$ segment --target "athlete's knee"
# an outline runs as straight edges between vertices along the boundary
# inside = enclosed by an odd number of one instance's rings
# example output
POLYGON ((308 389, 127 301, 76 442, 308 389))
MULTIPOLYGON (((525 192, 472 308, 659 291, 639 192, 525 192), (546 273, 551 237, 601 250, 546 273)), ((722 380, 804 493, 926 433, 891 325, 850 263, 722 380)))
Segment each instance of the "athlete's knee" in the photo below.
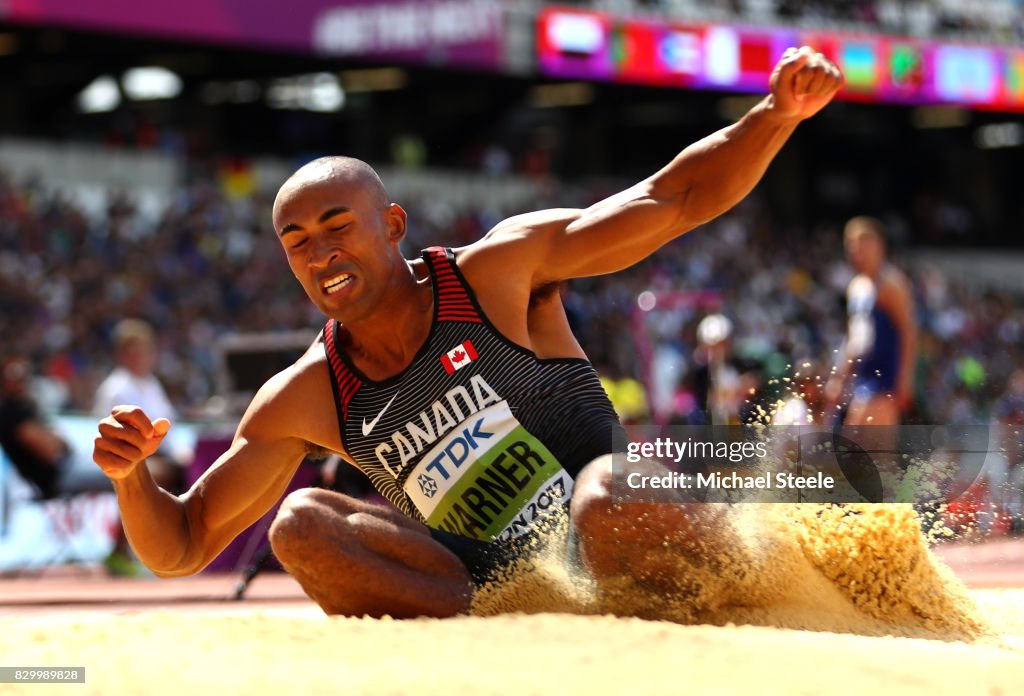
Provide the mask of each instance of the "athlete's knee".
MULTIPOLYGON (((624 503, 638 502, 627 484, 632 473, 650 477, 665 474, 666 468, 659 463, 644 459, 637 462, 629 462, 621 455, 605 455, 594 460, 583 469, 577 477, 570 507, 570 516, 578 532, 582 534, 603 532, 608 525, 615 526, 621 521, 624 503)), ((685 502, 667 498, 664 502, 685 502)))
POLYGON ((574 485, 573 494, 570 504, 570 517, 579 530, 580 525, 586 526, 592 516, 606 510, 611 505, 612 475, 612 455, 606 455, 594 460, 584 467, 577 476, 574 485))
POLYGON ((623 503, 628 501, 628 495, 623 489, 622 482, 629 473, 639 466, 646 471, 651 462, 644 462, 640 465, 625 462, 623 458, 606 455, 594 460, 583 469, 577 477, 570 506, 570 518, 575 530, 583 542, 609 537, 623 523, 623 503), (623 467, 629 467, 629 471, 622 471, 623 467))
POLYGON ((643 497, 626 484, 632 474, 652 477, 664 475, 667 470, 662 464, 648 460, 629 462, 623 457, 614 457, 606 456, 592 462, 578 476, 570 509, 571 520, 580 540, 581 559, 596 573, 621 572, 633 567, 634 557, 642 556, 651 548, 662 548, 666 543, 676 548, 691 547, 725 522, 726 506, 705 504, 671 491, 657 491, 666 495, 653 498, 643 497))

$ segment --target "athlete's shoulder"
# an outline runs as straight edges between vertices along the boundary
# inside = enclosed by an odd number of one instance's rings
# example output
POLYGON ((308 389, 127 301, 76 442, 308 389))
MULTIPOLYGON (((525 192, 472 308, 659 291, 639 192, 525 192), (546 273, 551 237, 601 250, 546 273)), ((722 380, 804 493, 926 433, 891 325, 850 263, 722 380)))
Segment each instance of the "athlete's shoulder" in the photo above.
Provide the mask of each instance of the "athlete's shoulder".
POLYGON ((881 308, 893 317, 900 318, 909 322, 913 322, 914 304, 912 285, 908 277, 896 267, 887 264, 879 278, 878 303, 881 308))
POLYGON ((459 268, 468 275, 478 275, 489 276, 495 273, 513 274, 531 269, 538 261, 547 255, 553 236, 564 232, 569 225, 578 218, 582 211, 578 209, 561 208, 542 210, 509 217, 495 225, 479 240, 454 250, 459 268))
POLYGON ((858 273, 852 277, 848 283, 846 291, 848 299, 857 299, 874 297, 877 292, 877 281, 870 276, 863 273, 858 273))
POLYGON ((879 279, 880 291, 896 292, 900 294, 910 295, 912 291, 912 284, 907 274, 897 267, 891 264, 886 264, 879 275, 879 279))
POLYGON ((274 431, 281 435, 300 438, 319 443, 323 441, 323 424, 336 427, 328 365, 321 334, 296 361, 270 378, 258 391, 247 410, 243 424, 257 425, 261 429, 274 431))

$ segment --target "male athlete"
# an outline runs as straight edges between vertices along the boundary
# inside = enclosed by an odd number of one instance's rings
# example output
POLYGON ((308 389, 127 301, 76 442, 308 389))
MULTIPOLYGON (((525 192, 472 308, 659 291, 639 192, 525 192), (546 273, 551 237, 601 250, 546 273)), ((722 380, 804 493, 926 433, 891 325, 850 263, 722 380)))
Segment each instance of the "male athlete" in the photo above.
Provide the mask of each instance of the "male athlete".
POLYGON ((900 425, 901 415, 912 405, 915 361, 917 346, 917 327, 910 283, 904 274, 886 261, 886 246, 882 223, 874 218, 861 216, 849 220, 844 231, 844 242, 847 258, 857 273, 847 287, 848 331, 840 352, 836 373, 828 383, 826 397, 834 405, 845 388, 849 390, 849 401, 844 423, 848 425, 900 425))
POLYGON ((475 243, 457 250, 427 249, 421 259, 405 260, 398 249, 406 230, 406 214, 388 195, 370 166, 349 158, 323 158, 301 168, 280 188, 272 218, 292 272, 329 320, 321 336, 299 361, 265 383, 245 413, 232 445, 188 492, 176 498, 155 485, 141 462, 155 451, 171 424, 136 407, 117 407, 100 425, 93 458, 114 483, 128 536, 140 559, 160 577, 195 574, 279 499, 304 456, 328 449, 358 465, 397 509, 386 509, 322 489, 303 489, 286 497, 269 534, 275 555, 328 614, 447 617, 468 610, 474 588, 528 539, 545 512, 567 505, 581 560, 598 578, 627 573, 671 592, 675 579, 659 571, 673 554, 684 553, 715 525, 715 506, 653 504, 615 505, 610 494, 612 439, 619 424, 595 373, 569 329, 557 288, 566 279, 614 272, 638 262, 667 242, 730 209, 750 191, 799 122, 822 110, 842 84, 841 72, 825 57, 805 47, 787 51, 771 75, 771 94, 736 123, 688 147, 657 174, 585 210, 549 210, 508 218, 475 243))

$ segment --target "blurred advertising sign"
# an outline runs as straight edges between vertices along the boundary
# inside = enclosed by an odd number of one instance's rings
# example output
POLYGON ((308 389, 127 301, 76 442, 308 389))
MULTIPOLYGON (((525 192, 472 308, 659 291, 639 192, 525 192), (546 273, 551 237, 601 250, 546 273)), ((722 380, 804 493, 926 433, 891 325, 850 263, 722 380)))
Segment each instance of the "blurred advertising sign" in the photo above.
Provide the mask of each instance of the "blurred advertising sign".
POLYGON ((450 63, 497 64, 502 33, 502 16, 499 4, 474 0, 419 0, 404 2, 342 5, 326 8, 318 14, 313 26, 313 47, 317 52, 329 55, 422 58, 430 59, 438 51, 446 51, 450 63))
POLYGON ((547 76, 742 92, 766 92, 772 69, 788 46, 812 45, 841 66, 847 81, 838 98, 866 102, 913 104, 955 104, 975 108, 1008 111, 1024 111, 1024 51, 1016 47, 979 46, 831 31, 810 31, 794 28, 690 23, 658 18, 632 19, 582 9, 553 7, 538 14, 538 69, 547 76))
POLYGON ((995 50, 981 47, 951 46, 939 46, 935 52, 936 91, 941 98, 950 101, 989 103, 996 97, 999 77, 998 56, 995 50))
POLYGON ((875 41, 868 40, 842 41, 839 64, 845 76, 847 89, 870 92, 876 89, 880 81, 880 53, 875 41))
POLYGON ((73 27, 182 39, 309 51, 331 55, 477 67, 500 67, 505 17, 500 3, 489 0, 291 0, 287 3, 254 2, 247 0, 110 0, 95 2, 78 0, 5 0, 0 6, 0 20, 73 27))
POLYGON ((889 54, 889 73, 891 85, 895 91, 909 95, 918 94, 923 88, 926 83, 927 77, 925 57, 921 46, 911 43, 892 42, 889 54))
POLYGON ((1004 82, 1005 96, 1004 98, 1008 101, 1024 108, 1024 50, 1017 50, 1012 52, 1006 66, 1006 72, 1004 82))
POLYGON ((542 73, 553 76, 675 86, 718 88, 755 91, 763 89, 775 63, 792 40, 796 38, 795 32, 775 32, 756 29, 744 30, 728 26, 698 25, 640 20, 620 20, 605 14, 581 10, 550 9, 540 14, 537 41, 539 64, 542 73))
POLYGON ((546 21, 541 22, 537 43, 543 65, 548 74, 570 77, 599 77, 604 80, 613 73, 610 24, 604 15, 586 12, 553 12, 547 14, 546 21))

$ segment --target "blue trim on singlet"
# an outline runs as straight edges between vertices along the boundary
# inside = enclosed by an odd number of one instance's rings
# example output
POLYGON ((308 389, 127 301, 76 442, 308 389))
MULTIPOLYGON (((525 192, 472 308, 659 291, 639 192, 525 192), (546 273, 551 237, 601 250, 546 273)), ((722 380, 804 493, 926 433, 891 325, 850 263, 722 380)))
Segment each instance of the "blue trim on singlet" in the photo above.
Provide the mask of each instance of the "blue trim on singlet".
POLYGON ((901 336, 890 316, 876 305, 871 310, 874 338, 871 349, 856 366, 856 376, 853 381, 855 395, 862 397, 895 392, 900 363, 901 336))

